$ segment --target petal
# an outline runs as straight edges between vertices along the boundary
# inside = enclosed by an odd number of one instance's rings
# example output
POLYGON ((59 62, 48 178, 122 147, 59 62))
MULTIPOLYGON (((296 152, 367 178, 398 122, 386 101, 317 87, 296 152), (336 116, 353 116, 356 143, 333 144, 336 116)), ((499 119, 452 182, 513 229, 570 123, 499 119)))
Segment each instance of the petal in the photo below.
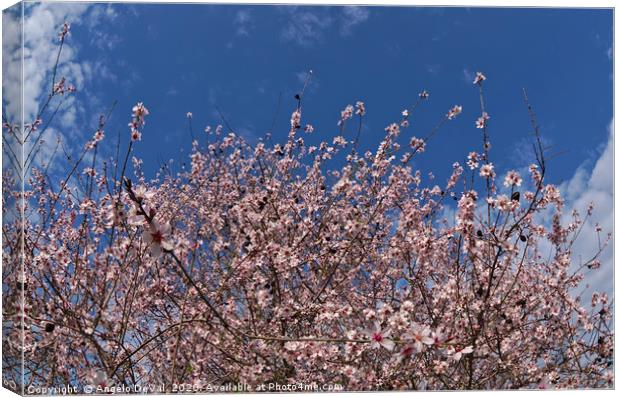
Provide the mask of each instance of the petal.
POLYGON ((170 232, 171 227, 169 223, 164 223, 166 224, 160 225, 160 229, 159 229, 163 235, 169 234, 170 232))
POLYGON ((386 339, 384 339, 381 343, 382 346, 388 350, 390 350, 390 351, 394 349, 395 344, 392 340, 386 339))
POLYGON ((161 243, 161 247, 165 250, 172 251, 174 247, 173 246, 171 243, 165 240, 164 239, 161 243))
POLYGON ((144 230, 142 234, 142 238, 147 245, 149 245, 153 242, 151 232, 147 230, 144 230))
POLYGON ((424 336, 421 340, 421 342, 425 344, 430 345, 434 344, 434 339, 427 336, 424 336))
POLYGON ((161 246, 158 244, 151 244, 150 248, 150 252, 153 257, 158 258, 162 253, 161 246))
POLYGON ((415 341, 413 345, 414 348, 416 352, 421 352, 423 349, 423 344, 419 341, 415 341))

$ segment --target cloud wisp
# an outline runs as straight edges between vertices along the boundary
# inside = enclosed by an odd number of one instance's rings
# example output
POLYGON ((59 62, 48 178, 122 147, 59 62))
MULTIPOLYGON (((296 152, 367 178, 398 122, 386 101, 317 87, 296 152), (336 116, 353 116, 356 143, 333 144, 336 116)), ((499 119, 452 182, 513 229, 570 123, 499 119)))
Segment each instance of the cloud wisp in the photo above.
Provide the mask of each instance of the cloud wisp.
POLYGON ((234 23, 236 30, 236 34, 239 36, 249 36, 254 27, 253 19, 251 11, 248 9, 243 9, 236 12, 234 19, 234 23))
MULTIPOLYGON (((4 114, 11 124, 20 121, 23 113, 24 122, 29 123, 34 121, 40 111, 40 106, 51 91, 52 75, 59 48, 58 32, 65 21, 76 26, 87 22, 89 33, 105 21, 116 18, 116 13, 110 5, 92 5, 84 3, 39 3, 25 6, 25 15, 22 22, 21 12, 3 11, 3 100, 4 114), (21 56, 23 50, 23 85, 21 80, 22 67, 21 56), (25 34, 21 37, 22 23, 25 34)), ((59 139, 66 140, 74 138, 83 133, 76 123, 88 117, 86 108, 70 95, 62 95, 49 105, 53 108, 59 106, 59 116, 52 127, 48 128, 40 140, 32 138, 27 140, 24 145, 24 154, 30 153, 35 145, 39 145, 36 165, 43 165, 51 158, 59 139)), ((73 85, 79 91, 84 89, 95 77, 110 76, 109 69, 100 61, 78 59, 78 48, 72 40, 70 30, 68 38, 65 42, 58 63, 56 74, 56 83, 64 77, 67 85, 73 85)), ((49 115, 43 115, 43 125, 48 121, 49 115)))
MULTIPOLYGON (((602 152, 591 171, 588 172, 585 164, 581 165, 570 180, 564 183, 560 187, 566 199, 567 215, 574 209, 583 214, 590 203, 594 204, 592 215, 586 221, 582 232, 573 247, 573 262, 578 263, 588 261, 599 248, 599 235, 595 231, 598 226, 600 230, 600 242, 606 240, 607 233, 611 233, 614 227, 613 220, 614 205, 613 186, 613 153, 614 129, 612 120, 608 127, 608 139, 602 152)), ((586 280, 593 289, 610 293, 613 289, 614 254, 612 241, 603 251, 600 257, 601 267, 586 280)))
POLYGON ((331 29, 336 26, 341 37, 351 36, 356 28, 368 20, 371 14, 367 7, 351 6, 324 8, 309 7, 288 6, 280 8, 287 19, 281 32, 282 41, 294 43, 303 47, 309 47, 322 41, 328 29, 331 29))
POLYGON ((367 8, 356 6, 345 6, 342 10, 342 15, 341 17, 342 21, 341 25, 340 30, 341 35, 346 36, 351 35, 355 27, 368 20, 370 16, 370 12, 367 8))

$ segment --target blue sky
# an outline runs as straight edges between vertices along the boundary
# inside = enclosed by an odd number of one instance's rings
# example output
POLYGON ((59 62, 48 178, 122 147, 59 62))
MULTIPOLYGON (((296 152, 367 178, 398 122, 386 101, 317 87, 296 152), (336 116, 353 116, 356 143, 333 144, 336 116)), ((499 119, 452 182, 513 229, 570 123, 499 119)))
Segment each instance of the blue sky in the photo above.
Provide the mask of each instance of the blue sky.
POLYGON ((570 177, 584 160, 597 157, 607 139, 607 126, 612 118, 612 12, 608 10, 375 7, 362 8, 186 5, 112 5, 113 18, 93 28, 88 23, 74 24, 71 38, 79 59, 99 61, 105 66, 104 77, 95 76, 76 97, 78 102, 94 104, 87 113, 101 113, 115 98, 119 103, 108 129, 109 136, 120 130, 125 139, 130 106, 142 100, 151 111, 141 144, 136 146, 136 154, 144 158, 146 170, 160 159, 179 158, 179 149, 189 150, 190 140, 185 112, 192 111, 194 133, 199 137, 205 126, 220 123, 216 108, 221 109, 233 127, 251 139, 261 136, 270 128, 282 96, 274 133, 275 139, 286 136, 291 111, 295 105, 293 95, 301 89, 303 73, 312 68, 314 76, 304 102, 304 121, 315 125, 316 141, 335 135, 340 110, 360 99, 366 103, 368 114, 361 144, 364 149, 375 149, 386 125, 399 119, 401 111, 413 102, 421 89, 428 89, 431 98, 413 117, 412 127, 403 136, 425 134, 453 104, 461 104, 465 112, 436 136, 417 165, 444 178, 451 170, 451 163, 480 148, 480 132, 473 125, 479 115, 478 94, 470 80, 478 69, 487 75, 486 89, 494 162, 500 171, 525 164, 531 128, 520 90, 525 87, 536 110, 545 140, 558 152, 564 152, 550 163, 550 175, 557 183, 570 177), (97 101, 85 100, 95 94, 97 101))
MULTIPOLYGON (((270 129, 275 116, 274 138, 281 141, 286 136, 295 95, 301 89, 306 70, 315 71, 304 100, 303 122, 313 123, 316 133, 307 139, 313 144, 336 135, 340 110, 360 99, 366 103, 367 113, 360 148, 375 150, 388 124, 400 120, 400 112, 413 103, 422 89, 430 91, 430 99, 412 116, 412 127, 403 133, 403 143, 412 135, 424 136, 454 103, 463 105, 463 114, 442 129, 415 164, 425 172, 432 171, 443 181, 451 171, 451 164, 481 147, 480 131, 473 125, 480 113, 477 90, 471 80, 478 69, 486 74, 485 91, 490 123, 492 158, 500 175, 508 169, 522 167, 531 161, 529 120, 520 89, 526 88, 536 111, 545 142, 552 146, 551 153, 562 152, 550 162, 549 177, 556 183, 569 180, 580 166, 593 167, 608 141, 608 127, 612 117, 612 11, 608 9, 420 8, 414 7, 334 7, 161 4, 104 4, 51 3, 27 5, 26 42, 35 55, 25 63, 32 97, 44 96, 45 76, 55 56, 55 35, 65 18, 73 25, 59 71, 78 85, 78 92, 65 105, 65 115, 56 126, 57 134, 65 136, 78 151, 95 129, 98 114, 105 112, 115 99, 119 102, 106 129, 109 148, 114 146, 118 132, 126 145, 131 106, 141 100, 151 110, 141 143, 135 146, 135 154, 143 159, 148 176, 162 159, 184 159, 190 147, 187 112, 192 111, 194 134, 200 138, 205 126, 222 123, 216 109, 220 109, 236 131, 254 141, 270 129)), ((351 127, 344 135, 352 139, 355 133, 351 127)))

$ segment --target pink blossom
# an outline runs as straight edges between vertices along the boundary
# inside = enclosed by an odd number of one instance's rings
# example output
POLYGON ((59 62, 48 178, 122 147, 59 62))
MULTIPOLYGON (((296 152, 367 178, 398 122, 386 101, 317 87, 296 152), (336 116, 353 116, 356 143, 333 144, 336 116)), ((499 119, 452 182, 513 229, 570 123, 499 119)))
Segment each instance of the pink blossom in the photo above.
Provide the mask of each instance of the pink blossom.
POLYGON ((504 181, 504 186, 509 187, 517 186, 521 186, 522 180, 522 179, 518 172, 512 170, 507 173, 505 178, 504 181))
POLYGON ((468 156, 467 166, 472 170, 478 168, 479 164, 478 159, 479 161, 479 155, 475 152, 470 152, 468 156))
POLYGON ((476 128, 477 128, 481 129, 486 127, 487 121, 488 119, 489 121, 490 117, 487 112, 483 112, 481 116, 476 120, 476 128))
POLYGON ((455 105, 448 111, 447 115, 446 115, 449 120, 451 120, 455 118, 462 112, 462 106, 456 105, 455 105))
POLYGON ((495 177, 495 173, 494 168, 492 163, 488 163, 490 164, 485 164, 480 167, 480 176, 486 178, 493 178, 495 177))
POLYGON ((97 143, 103 140, 104 136, 104 131, 100 129, 98 129, 95 133, 92 139, 95 143, 97 143))
POLYGON ((70 28, 70 24, 68 22, 64 22, 62 27, 58 35, 60 41, 63 41, 69 32, 70 28))
POLYGON ((364 116, 366 112, 364 102, 360 101, 357 101, 356 104, 356 109, 355 114, 362 116, 364 116))
POLYGON ((388 350, 394 350, 395 343, 390 339, 389 339, 391 332, 390 330, 382 330, 379 322, 374 322, 374 329, 363 330, 363 332, 371 341, 370 347, 374 349, 378 349, 382 347, 388 350))
POLYGON ((136 198, 140 203, 144 202, 144 200, 151 200, 154 196, 155 198, 156 193, 155 191, 150 189, 144 185, 140 185, 133 187, 133 191, 136 198))
POLYGON ((148 109, 144 106, 142 102, 138 102, 132 109, 132 120, 129 124, 130 129, 131 133, 131 141, 137 141, 141 140, 141 133, 139 130, 140 127, 144 126, 145 122, 145 116, 149 114, 148 109))
POLYGON ((456 348, 451 346, 447 349, 447 353, 452 361, 459 362, 463 355, 469 354, 473 352, 473 347, 471 346, 467 346, 463 348, 456 348))
POLYGON ((412 356, 418 352, 418 350, 413 346, 409 344, 405 344, 400 350, 396 356, 396 362, 399 363, 406 359, 410 358, 412 356))
POLYGON ((483 81, 486 80, 486 76, 480 72, 476 72, 476 74, 475 78, 473 82, 473 84, 479 84, 483 81))
POLYGON ((148 109, 144 106, 142 102, 138 102, 132 109, 132 116, 136 121, 139 125, 144 125, 144 119, 149 113, 148 109))
POLYGON ((424 140, 416 137, 412 137, 410 141, 410 147, 418 152, 424 152, 426 146, 424 140))
POLYGON ((346 120, 352 118, 353 114, 353 106, 351 105, 347 105, 345 109, 341 111, 341 115, 340 119, 338 123, 338 126, 343 126, 346 120))
POLYGON ((117 226, 121 224, 127 218, 127 214, 124 205, 121 203, 112 203, 108 205, 106 213, 107 227, 117 226))
POLYGON ((162 255, 163 251, 173 251, 173 246, 170 242, 170 223, 159 224, 157 221, 153 220, 150 224, 148 228, 143 231, 142 236, 143 240, 149 249, 152 256, 156 258, 162 255))
POLYGON ((292 112, 290 121, 291 129, 296 129, 300 128, 301 118, 301 112, 298 108, 296 110, 292 112))
POLYGON ((434 345, 438 345, 442 344, 448 340, 449 340, 449 337, 447 333, 441 328, 439 328, 432 332, 431 337, 433 340, 434 345))
POLYGON ((430 345, 434 344, 434 340, 431 336, 431 331, 428 327, 417 324, 413 324, 412 328, 407 335, 407 339, 411 340, 414 348, 416 352, 421 352, 425 345, 430 345))
POLYGON ((55 93, 64 94, 65 90, 65 84, 66 82, 64 77, 62 77, 59 81, 54 84, 53 88, 53 92, 55 93))

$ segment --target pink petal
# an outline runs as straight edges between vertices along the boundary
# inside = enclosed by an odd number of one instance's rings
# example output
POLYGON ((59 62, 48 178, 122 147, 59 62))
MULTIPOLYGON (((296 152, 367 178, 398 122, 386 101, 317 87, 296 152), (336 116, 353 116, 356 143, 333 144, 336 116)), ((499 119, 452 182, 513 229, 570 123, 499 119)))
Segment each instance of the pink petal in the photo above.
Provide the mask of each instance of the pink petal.
POLYGON ((384 339, 381 343, 382 346, 388 350, 393 350, 395 346, 395 344, 393 341, 386 339, 384 339))
POLYGON ((150 245, 153 241, 152 236, 150 231, 146 230, 144 230, 142 234, 142 238, 147 245, 150 245))

